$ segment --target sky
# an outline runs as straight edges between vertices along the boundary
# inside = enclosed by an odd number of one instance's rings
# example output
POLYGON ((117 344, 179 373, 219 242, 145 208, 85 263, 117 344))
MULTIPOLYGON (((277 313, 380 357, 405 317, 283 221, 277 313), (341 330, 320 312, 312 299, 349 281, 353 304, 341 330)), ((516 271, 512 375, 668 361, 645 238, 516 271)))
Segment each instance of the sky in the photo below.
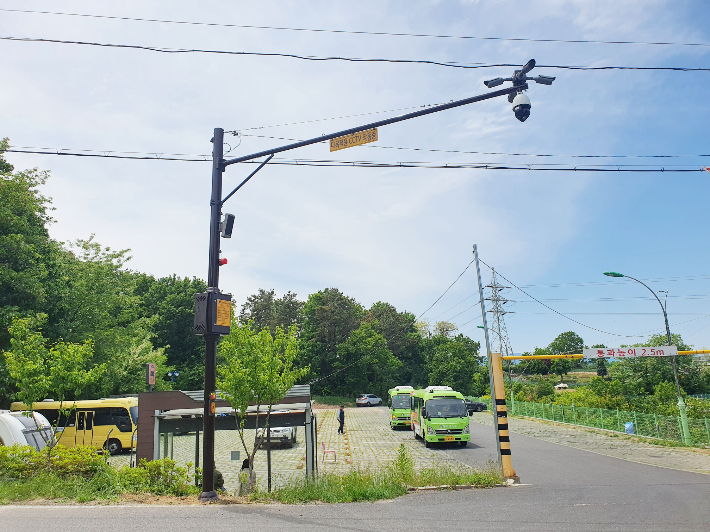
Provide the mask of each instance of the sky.
MULTIPOLYGON (((546 346, 560 333, 574 330, 589 345, 615 346, 639 342, 664 329, 661 308, 646 288, 630 280, 603 277, 603 271, 618 271, 645 281, 653 291, 668 290, 667 308, 672 331, 697 348, 710 346, 710 283, 707 204, 709 172, 666 172, 710 166, 707 125, 710 120, 710 71, 574 70, 539 66, 531 73, 557 77, 551 87, 530 83, 531 116, 524 124, 516 120, 506 98, 493 99, 380 128, 378 142, 331 153, 326 142, 278 155, 273 162, 298 159, 523 165, 517 170, 325 167, 268 164, 223 207, 236 216, 233 238, 222 241, 221 289, 234 295, 237 307, 260 288, 295 292, 300 297, 334 286, 366 307, 383 300, 433 323, 447 319, 474 340, 483 340, 472 246, 478 244, 483 284, 491 283, 491 267, 504 276, 507 330, 515 353, 546 346), (586 172, 589 164, 656 171, 644 173, 586 172), (535 171, 542 164, 565 171, 535 171), (466 270, 435 306, 429 307, 466 270)), ((309 61, 282 57, 203 53, 166 53, 126 48, 0 40, 3 82, 0 86, 0 137, 9 137, 13 149, 40 148, 152 154, 150 161, 15 153, 5 155, 17 169, 37 167, 52 172, 41 192, 53 198, 52 238, 67 242, 91 236, 111 249, 131 249, 129 268, 157 276, 207 277, 212 132, 216 127, 240 133, 225 136, 225 151, 235 157, 314 137, 406 112, 394 110, 446 102, 488 92, 482 81, 511 75, 514 67, 470 68, 387 62, 309 61), (204 162, 160 161, 161 154, 206 155, 204 162)), ((489 64, 523 64, 533 57, 539 65, 710 68, 709 4, 705 1, 397 1, 323 2, 319 1, 193 2, 0 0, 0 36, 186 49, 489 64), (5 11, 14 9, 230 25, 530 39, 695 43, 703 46, 545 42, 351 34, 138 21, 5 11)), ((253 170, 254 164, 229 165, 224 175, 225 194, 253 170)))

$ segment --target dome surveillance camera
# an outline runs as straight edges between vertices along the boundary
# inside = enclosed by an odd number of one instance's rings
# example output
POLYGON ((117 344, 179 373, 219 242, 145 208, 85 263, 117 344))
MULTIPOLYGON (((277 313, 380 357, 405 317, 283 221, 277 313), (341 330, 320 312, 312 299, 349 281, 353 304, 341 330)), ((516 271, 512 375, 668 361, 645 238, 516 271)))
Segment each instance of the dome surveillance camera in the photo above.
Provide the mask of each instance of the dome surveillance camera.
POLYGON ((524 122, 530 116, 531 104, 530 100, 526 95, 521 92, 519 92, 512 101, 512 105, 515 116, 519 121, 524 122))

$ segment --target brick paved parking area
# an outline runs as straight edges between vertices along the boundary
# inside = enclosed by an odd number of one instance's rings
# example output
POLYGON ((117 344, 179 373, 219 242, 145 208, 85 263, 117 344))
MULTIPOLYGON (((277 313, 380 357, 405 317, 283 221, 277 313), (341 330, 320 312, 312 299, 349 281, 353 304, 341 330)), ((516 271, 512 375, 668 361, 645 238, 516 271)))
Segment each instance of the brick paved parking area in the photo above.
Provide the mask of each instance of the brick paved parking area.
MULTIPOLYGON (((336 409, 320 409, 316 406, 313 411, 317 425, 317 461, 319 474, 324 472, 343 474, 355 469, 364 470, 376 470, 388 465, 393 461, 400 445, 405 444, 409 450, 417 469, 446 464, 452 467, 468 467, 456 457, 463 450, 459 444, 441 444, 427 449, 422 441, 415 439, 412 431, 405 429, 392 430, 389 425, 389 409, 385 407, 355 408, 345 408, 345 434, 337 434, 338 424, 336 417, 336 409), (328 450, 335 450, 335 460, 330 452, 324 461, 323 443, 328 450)), ((277 487, 293 479, 305 477, 305 435, 303 426, 297 429, 297 443, 291 448, 273 448, 272 453, 272 486, 277 487)), ((236 431, 217 431, 215 438, 215 459, 217 468, 224 476, 226 490, 231 491, 238 489, 238 475, 242 461, 230 461, 231 451, 240 450, 242 459, 246 458, 242 445, 236 431)), ((174 436, 173 457, 181 466, 195 460, 195 434, 174 436)), ((260 487, 265 490, 267 486, 267 471, 266 450, 257 451, 255 469, 260 487)), ((111 463, 118 466, 129 463, 128 453, 111 457, 111 463)), ((246 431, 247 445, 250 449, 253 444, 254 431, 246 431)), ((475 442, 470 442, 467 450, 475 449, 475 442)), ((482 458, 480 465, 487 466, 482 458)))

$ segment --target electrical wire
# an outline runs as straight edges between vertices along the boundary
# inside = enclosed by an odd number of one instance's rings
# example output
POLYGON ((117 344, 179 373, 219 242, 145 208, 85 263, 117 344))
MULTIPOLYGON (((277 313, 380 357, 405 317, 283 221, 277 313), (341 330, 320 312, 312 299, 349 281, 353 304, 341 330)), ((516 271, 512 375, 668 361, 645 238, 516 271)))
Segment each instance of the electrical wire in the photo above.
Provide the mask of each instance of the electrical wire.
MULTIPOLYGON (((0 40, 20 42, 30 42, 77 45, 106 48, 129 49, 174 54, 184 54, 191 53, 269 57, 278 57, 320 62, 325 61, 335 61, 363 63, 421 64, 453 68, 470 69, 481 69, 501 67, 521 67, 514 63, 497 63, 493 64, 479 63, 468 63, 451 61, 447 62, 428 60, 344 57, 340 56, 317 56, 282 53, 231 51, 190 48, 180 48, 134 45, 130 44, 101 43, 95 42, 39 38, 4 36, 0 36, 0 40)), ((650 71, 710 72, 710 68, 692 67, 649 67, 627 66, 584 66, 562 65, 541 65, 536 66, 540 68, 585 71, 614 70, 650 71)))
MULTIPOLYGON (((298 125, 312 123, 349 118, 379 114, 431 107, 437 105, 441 105, 441 103, 436 104, 429 104, 395 109, 355 114, 336 117, 317 119, 303 121, 257 127, 243 128, 238 131, 225 131, 225 134, 231 134, 239 137, 239 131, 258 130, 276 127, 282 127, 294 125, 298 125)), ((256 135, 243 135, 248 136, 275 139, 279 139, 279 137, 271 137, 256 135)), ((296 140, 294 139, 281 139, 284 140, 296 140)))
POLYGON ((220 27, 230 28, 287 31, 362 35, 407 37, 467 40, 480 40, 526 42, 584 44, 638 45, 684 46, 699 47, 708 47, 710 44, 704 43, 660 42, 624 41, 583 40, 517 38, 470 36, 416 33, 384 32, 324 29, 272 26, 246 25, 158 19, 87 14, 0 8, 0 11, 33 14, 42 14, 128 21, 185 25, 220 27))
MULTIPOLYGON (((558 298, 542 299, 539 301, 552 302, 617 302, 640 301, 655 301, 655 299, 647 296, 633 296, 631 297, 623 297, 621 298, 611 297, 587 299, 581 298, 558 298)), ((687 295, 679 295, 667 296, 671 298, 687 300, 700 300, 710 298, 710 295, 696 294, 691 294, 687 295)), ((533 300, 517 300, 518 303, 527 303, 534 302, 533 300)))
MULTIPOLYGON (((366 144, 356 147, 363 148, 370 148, 413 151, 444 153, 467 154, 490 155, 541 157, 589 158, 674 158, 697 157, 710 157, 710 154, 688 155, 582 155, 548 154, 516 153, 498 152, 487 152, 456 150, 428 149, 422 148, 397 147, 366 144)), ((249 134, 239 134, 240 131, 269 128, 270 127, 281 127, 279 126, 264 126, 253 128, 245 128, 241 130, 229 131, 224 132, 237 136, 281 140, 297 142, 304 140, 285 137, 249 134)), ((281 125, 284 126, 342 118, 349 118, 347 117, 338 117, 334 118, 315 120, 281 125)), ((364 113, 367 114, 385 113, 390 111, 381 111, 373 113, 364 113)), ((364 116, 362 115, 349 115, 352 116, 364 116)))
MULTIPOLYGON (((619 280, 613 281, 598 281, 578 282, 566 283, 544 284, 537 284, 523 285, 522 288, 532 288, 536 287, 551 288, 579 287, 588 286, 598 286, 614 284, 618 284, 619 280)), ((710 275, 695 275, 693 276, 682 276, 659 278, 645 278, 640 280, 648 282, 658 282, 662 281, 669 282, 676 282, 702 280, 710 280, 710 275)), ((625 279, 621 279, 622 282, 625 279)))
MULTIPOLYGON (((308 384, 312 385, 320 381, 331 377, 359 363, 375 354, 379 348, 374 348, 367 354, 350 364, 327 375, 312 381, 308 384)), ((423 316, 436 305, 439 300, 450 290, 469 268, 474 261, 473 259, 447 289, 422 313, 413 321, 415 323, 420 320, 422 316, 423 316)), ((414 324, 410 323, 406 327, 401 329, 400 334, 401 334, 414 324)))
MULTIPOLYGON (((706 167, 692 167, 676 168, 665 166, 646 168, 630 168, 616 165, 612 168, 593 166, 573 166, 537 167, 533 164, 475 163, 440 163, 415 161, 405 162, 360 161, 323 159, 283 159, 275 158, 268 164, 276 165, 314 167, 381 168, 391 169, 404 168, 439 169, 515 170, 520 170, 536 172, 583 172, 604 173, 608 172, 619 173, 687 173, 710 172, 706 167)), ((18 149, 6 149, 4 152, 62 156, 69 156, 122 159, 164 161, 203 162, 212 162, 208 156, 180 157, 157 154, 136 155, 130 156, 118 155, 114 152, 90 153, 70 152, 62 150, 18 149)), ((239 164, 260 164, 260 161, 244 161, 239 164)))
MULTIPOLYGON (((501 277, 517 289, 549 310, 581 326, 601 333, 621 337, 635 337, 639 335, 621 335, 616 333, 612 333, 587 325, 559 312, 538 300, 508 279, 499 272, 495 272, 501 277)), ((479 257, 480 262, 492 270, 490 266, 479 257)))

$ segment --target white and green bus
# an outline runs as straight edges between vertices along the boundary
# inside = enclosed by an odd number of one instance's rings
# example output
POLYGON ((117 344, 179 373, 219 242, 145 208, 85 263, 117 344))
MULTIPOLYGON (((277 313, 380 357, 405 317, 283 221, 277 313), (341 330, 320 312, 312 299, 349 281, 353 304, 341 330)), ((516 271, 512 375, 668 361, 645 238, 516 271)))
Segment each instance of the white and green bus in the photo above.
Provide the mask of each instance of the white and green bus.
POLYGON ((397 386, 388 391, 389 397, 388 402, 388 406, 390 410, 390 425, 393 430, 397 427, 405 426, 411 428, 410 417, 410 395, 415 389, 411 386, 397 386))
POLYGON ((410 408, 411 424, 416 439, 423 439, 426 447, 430 447, 432 443, 441 442, 458 442, 464 448, 470 440, 470 432, 467 408, 462 394, 447 386, 429 386, 429 387, 411 392, 410 401, 410 408))

